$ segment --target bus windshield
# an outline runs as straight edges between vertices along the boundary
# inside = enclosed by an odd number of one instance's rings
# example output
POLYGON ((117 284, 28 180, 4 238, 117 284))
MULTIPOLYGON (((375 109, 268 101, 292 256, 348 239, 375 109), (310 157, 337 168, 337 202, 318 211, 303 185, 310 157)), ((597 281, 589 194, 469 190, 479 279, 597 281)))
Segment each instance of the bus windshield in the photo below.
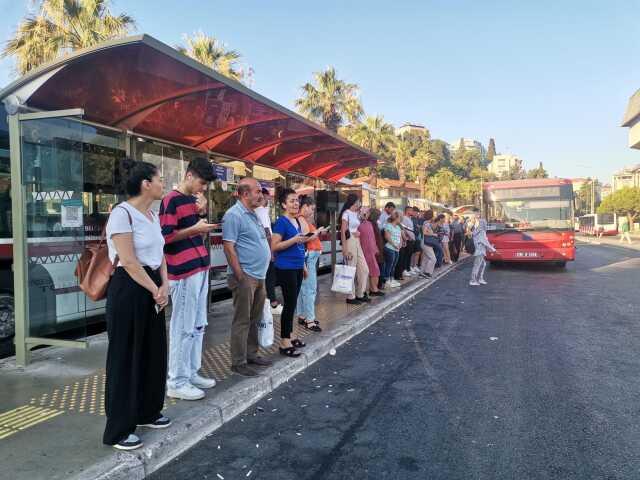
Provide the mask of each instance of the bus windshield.
POLYGON ((485 210, 490 229, 494 230, 515 229, 521 230, 556 229, 573 229, 572 220, 573 216, 572 205, 572 190, 571 185, 545 187, 493 190, 485 193, 485 210))

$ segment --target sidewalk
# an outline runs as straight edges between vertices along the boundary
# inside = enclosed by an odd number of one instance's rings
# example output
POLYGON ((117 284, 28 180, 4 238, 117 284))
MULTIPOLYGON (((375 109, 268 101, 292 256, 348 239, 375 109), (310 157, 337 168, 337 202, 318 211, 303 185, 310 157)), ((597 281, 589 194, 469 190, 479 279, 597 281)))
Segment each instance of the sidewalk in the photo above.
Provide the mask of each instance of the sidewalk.
POLYGON ((630 245, 625 239, 624 243, 620 242, 620 236, 604 236, 600 238, 590 236, 576 235, 577 244, 582 243, 597 245, 603 245, 616 246, 636 250, 640 250, 640 234, 635 234, 631 236, 632 243, 630 245))
MULTIPOLYGON (((114 479, 119 478, 140 479, 171 460, 284 382, 355 335, 462 263, 463 259, 455 266, 442 268, 437 276, 430 280, 412 278, 403 282, 403 286, 365 306, 346 305, 343 296, 330 291, 331 275, 320 276, 317 315, 324 332, 316 334, 296 326, 297 335, 307 343, 304 353, 298 360, 272 355, 278 350, 275 345, 263 353, 271 355, 276 362, 257 379, 246 379, 230 375, 229 336, 232 313, 231 300, 214 303, 210 314, 203 355, 203 372, 220 382, 202 401, 188 402, 166 398, 165 413, 175 423, 167 430, 141 432, 145 447, 134 452, 119 452, 101 443, 104 420, 104 368, 107 343, 105 333, 92 337, 88 350, 49 348, 33 352, 33 364, 24 368, 15 366, 13 359, 0 360, 0 457, 0 479, 114 479)), ((277 316, 274 320, 277 345, 279 326, 277 316)))

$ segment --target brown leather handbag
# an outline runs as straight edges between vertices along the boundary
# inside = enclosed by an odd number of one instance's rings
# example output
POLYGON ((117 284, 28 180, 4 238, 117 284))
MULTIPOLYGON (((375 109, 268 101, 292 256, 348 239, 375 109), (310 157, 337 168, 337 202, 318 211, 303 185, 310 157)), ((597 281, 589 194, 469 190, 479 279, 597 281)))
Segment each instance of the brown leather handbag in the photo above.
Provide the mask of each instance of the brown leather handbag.
MULTIPOLYGON (((117 264, 119 259, 118 255, 115 256, 113 263, 109 260, 108 249, 106 241, 106 224, 102 232, 100 240, 97 244, 91 244, 87 245, 76 266, 75 275, 79 282, 80 289, 93 301, 98 301, 106 298, 108 284, 117 264)), ((128 216, 130 225, 132 225, 131 215, 126 208, 122 207, 126 211, 128 216)))

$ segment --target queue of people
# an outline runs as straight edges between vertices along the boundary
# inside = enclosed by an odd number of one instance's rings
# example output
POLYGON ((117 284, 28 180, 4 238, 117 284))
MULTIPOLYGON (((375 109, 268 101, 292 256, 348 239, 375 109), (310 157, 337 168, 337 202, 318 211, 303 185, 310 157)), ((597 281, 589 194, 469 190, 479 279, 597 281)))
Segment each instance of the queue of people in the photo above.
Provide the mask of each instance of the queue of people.
MULTIPOLYGON (((201 400, 217 382, 201 374, 203 340, 207 324, 209 252, 204 239, 217 225, 206 222, 207 203, 203 193, 215 177, 207 159, 192 159, 179 186, 163 196, 163 182, 157 167, 147 162, 123 161, 128 200, 113 208, 106 226, 107 248, 114 270, 107 291, 106 313, 108 341, 106 369, 105 409, 107 420, 102 442, 121 450, 132 450, 143 446, 135 432, 138 427, 158 429, 170 427, 172 421, 162 414, 165 395, 184 400, 201 400), (171 298, 172 309, 167 340, 164 310, 171 298), (161 200, 159 216, 151 210, 152 203, 161 200)), ((293 189, 283 189, 277 198, 283 214, 271 225, 266 192, 254 178, 244 178, 238 183, 236 203, 225 213, 222 222, 223 250, 228 262, 228 286, 232 293, 234 310, 231 328, 231 370, 243 377, 258 377, 260 367, 272 366, 272 361, 259 355, 258 326, 266 306, 280 313, 280 355, 297 358, 306 344, 295 336, 294 321, 311 332, 323 331, 316 317, 317 267, 322 248, 319 237, 326 229, 315 226, 315 203, 309 195, 300 197, 293 189), (277 284, 282 289, 282 306, 274 293, 277 284)), ((443 265, 458 260, 465 236, 471 234, 476 246, 471 285, 484 284, 484 251, 494 249, 486 239, 486 223, 439 215, 408 206, 402 213, 390 201, 383 210, 363 208, 357 195, 349 195, 340 213, 340 237, 344 262, 356 268, 353 287, 345 302, 359 305, 400 286, 399 279, 417 275, 427 278, 443 265)))

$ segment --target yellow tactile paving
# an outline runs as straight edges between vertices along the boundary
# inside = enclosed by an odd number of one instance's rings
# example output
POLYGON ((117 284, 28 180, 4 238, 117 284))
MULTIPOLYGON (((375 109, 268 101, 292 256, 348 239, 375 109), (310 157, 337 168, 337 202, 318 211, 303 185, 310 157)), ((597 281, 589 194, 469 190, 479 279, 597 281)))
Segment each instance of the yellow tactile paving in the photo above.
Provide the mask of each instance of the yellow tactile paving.
POLYGON ((20 431, 28 428, 64 413, 63 411, 59 410, 29 405, 25 405, 0 414, 0 440, 8 437, 20 431))
MULTIPOLYGON (((58 387, 37 397, 31 398, 29 404, 13 409, 0 415, 0 440, 20 431, 64 413, 77 413, 104 416, 104 398, 106 375, 103 369, 91 375, 78 380, 70 384, 58 387)), ((206 346, 203 350, 203 364, 202 369, 205 375, 212 377, 219 381, 225 380, 231 376, 231 365, 230 346, 229 342, 206 346)), ((274 320, 274 343, 272 347, 259 349, 261 354, 267 356, 277 353, 280 339, 279 333, 280 329, 278 316, 274 320)), ((305 337, 313 333, 298 325, 294 325, 294 336, 298 338, 305 337)), ((177 404, 176 399, 167 398, 165 406, 177 404)))

